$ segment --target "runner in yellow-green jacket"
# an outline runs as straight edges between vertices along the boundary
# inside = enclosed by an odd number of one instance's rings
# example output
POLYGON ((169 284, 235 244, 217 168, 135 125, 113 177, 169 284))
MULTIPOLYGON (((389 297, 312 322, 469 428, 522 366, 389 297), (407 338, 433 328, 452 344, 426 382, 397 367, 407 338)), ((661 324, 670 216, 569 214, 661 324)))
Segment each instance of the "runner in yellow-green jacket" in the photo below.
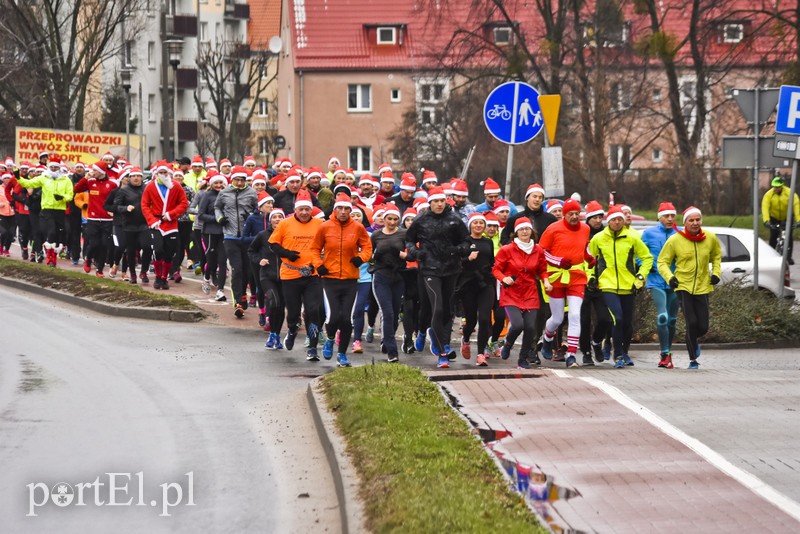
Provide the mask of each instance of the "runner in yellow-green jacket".
POLYGON ((707 333, 709 324, 708 294, 713 291, 713 286, 719 283, 721 270, 721 247, 716 235, 711 232, 702 230, 702 213, 698 208, 691 206, 683 211, 684 230, 680 230, 667 240, 658 258, 658 271, 677 295, 684 315, 686 326, 686 342, 690 360, 689 369, 696 369, 700 366, 697 360, 700 354, 698 339, 707 333), (674 274, 670 267, 674 260, 675 266, 674 274))
MULTIPOLYGON (((771 187, 762 198, 762 219, 765 225, 770 231, 769 244, 772 248, 776 248, 779 235, 784 230, 789 211, 789 204, 790 188, 785 185, 782 177, 776 176, 771 183, 771 187)), ((797 224, 800 220, 800 200, 796 192, 792 204, 793 223, 797 224)), ((792 257, 793 247, 793 236, 787 236, 786 242, 788 246, 788 261, 790 265, 795 265, 792 257)))
POLYGON ((607 216, 607 227, 592 238, 589 245, 590 253, 597 259, 594 271, 589 278, 589 286, 596 286, 602 293, 602 298, 612 318, 612 336, 614 351, 614 367, 619 368, 634 365, 628 354, 633 331, 633 321, 635 302, 634 290, 643 288, 645 278, 653 263, 653 256, 641 240, 638 234, 625 227, 625 216, 619 206, 611 206, 607 216))

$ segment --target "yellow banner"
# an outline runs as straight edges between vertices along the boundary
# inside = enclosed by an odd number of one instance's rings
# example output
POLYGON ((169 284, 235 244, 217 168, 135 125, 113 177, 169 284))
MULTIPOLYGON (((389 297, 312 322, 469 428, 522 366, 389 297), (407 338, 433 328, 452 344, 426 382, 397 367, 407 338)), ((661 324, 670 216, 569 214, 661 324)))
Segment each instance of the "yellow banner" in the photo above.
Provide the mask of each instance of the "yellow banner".
POLYGON ((105 152, 110 152, 117 157, 123 157, 136 164, 140 158, 140 138, 138 134, 130 134, 130 158, 126 157, 127 149, 125 133, 88 132, 25 127, 16 127, 15 161, 18 165, 22 160, 37 165, 40 152, 46 152, 50 155, 56 154, 64 161, 71 165, 80 161, 86 164, 95 163, 105 152))

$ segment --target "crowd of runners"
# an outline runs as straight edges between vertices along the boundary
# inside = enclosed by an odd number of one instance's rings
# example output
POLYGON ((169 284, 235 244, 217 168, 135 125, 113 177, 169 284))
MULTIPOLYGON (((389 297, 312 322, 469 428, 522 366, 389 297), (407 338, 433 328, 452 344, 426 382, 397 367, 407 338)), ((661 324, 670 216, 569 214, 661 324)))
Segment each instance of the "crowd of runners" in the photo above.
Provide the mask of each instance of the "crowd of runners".
POLYGON ((549 198, 540 184, 529 185, 520 208, 502 198, 499 184, 490 177, 482 182, 484 202, 470 203, 467 183, 461 179, 442 180, 430 171, 399 174, 384 163, 376 176, 357 175, 332 156, 326 168, 303 168, 284 159, 265 169, 247 156, 241 165, 197 157, 155 162, 147 172, 109 153, 95 163, 68 165, 44 152, 36 164, 0 159, 0 255, 9 256, 12 241, 18 241, 22 259, 54 266, 67 260, 98 277, 114 277, 135 284, 152 284, 154 289, 167 290, 188 271, 202 278, 201 291, 217 301, 229 301, 236 318, 255 307, 269 350, 293 350, 301 324, 305 326, 305 352, 308 361, 336 358, 339 366, 351 366, 347 354, 363 352, 362 342, 373 342, 379 315, 380 348, 390 362, 398 362, 399 355, 430 350, 439 368, 446 368, 459 354, 487 367, 492 358, 515 359, 521 369, 541 364, 541 357, 562 362, 568 367, 612 361, 615 369, 635 365, 629 355, 636 293, 647 290, 655 304, 661 368, 673 368, 672 346, 679 307, 685 318, 689 368, 698 369, 699 343, 709 326, 708 296, 720 279, 721 247, 715 235, 702 229, 702 213, 693 205, 679 213, 668 200, 658 206, 658 223, 641 231, 631 227, 631 209, 623 204, 604 207, 594 199, 582 206, 578 194, 563 201, 549 198), (395 339, 402 321, 402 341, 395 339))

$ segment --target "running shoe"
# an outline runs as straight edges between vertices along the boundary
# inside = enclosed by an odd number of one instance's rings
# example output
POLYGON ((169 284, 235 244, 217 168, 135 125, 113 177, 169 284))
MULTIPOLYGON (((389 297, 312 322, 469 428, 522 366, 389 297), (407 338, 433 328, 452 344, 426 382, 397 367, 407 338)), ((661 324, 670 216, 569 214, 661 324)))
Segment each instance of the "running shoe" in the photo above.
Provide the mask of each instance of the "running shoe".
POLYGON ((615 358, 615 362, 613 367, 616 369, 620 369, 625 368, 625 363, 622 357, 617 357, 619 358, 615 358))
POLYGON ((411 337, 404 337, 404 340, 402 344, 402 350, 404 354, 413 354, 415 351, 415 347, 413 341, 411 337))
POLYGON ((426 339, 425 333, 420 331, 418 333, 414 343, 414 348, 417 352, 421 352, 424 350, 426 339))
POLYGON ((262 328, 266 326, 266 321, 267 317, 265 313, 263 313, 259 312, 259 320, 258 318, 259 326, 262 327, 262 328))
POLYGON ((236 304, 234 311, 235 316, 239 319, 243 318, 244 316, 244 310, 241 304, 236 304))
POLYGON ((602 347, 600 343, 593 342, 592 340, 591 345, 593 354, 596 362, 601 363, 606 359, 603 353, 602 347))
POLYGON ((471 357, 471 349, 469 340, 466 340, 462 339, 461 347, 460 351, 462 356, 466 359, 470 359, 471 357))
POLYGON ((257 298, 255 295, 251 295, 249 299, 249 306, 255 306, 257 303, 257 298))
POLYGON ((283 344, 287 350, 292 350, 294 346, 296 335, 297 337, 297 332, 288 331, 284 339, 283 344))
POLYGON ((691 360, 689 365, 688 369, 699 369, 699 362, 696 360, 691 360))
POLYGON ((566 358, 566 367, 569 368, 575 368, 579 367, 579 363, 578 365, 575 355, 571 355, 566 358))
POLYGON ((155 289, 157 290, 162 288, 161 278, 156 277, 153 283, 153 289, 155 289))
POLYGON ((362 345, 360 340, 355 340, 353 343, 353 348, 351 352, 360 354, 364 352, 363 351, 362 345))
POLYGON ((374 327, 368 327, 366 333, 365 337, 365 341, 368 343, 372 343, 374 340, 374 327))
POLYGON ((319 359, 316 348, 309 348, 307 351, 307 358, 306 356, 307 361, 315 362, 320 360, 319 359))
POLYGON ((387 360, 390 363, 397 363, 399 360, 398 354, 394 353, 392 353, 388 355, 387 360))
POLYGON ((83 267, 84 272, 88 274, 91 272, 91 263, 87 258, 84 262, 83 267))
POLYGON ((268 349, 275 349, 276 347, 276 342, 280 341, 279 340, 278 335, 274 333, 270 333, 267 340, 264 346, 268 349))
POLYGON ((611 355, 612 343, 609 341, 604 341, 602 347, 602 351, 604 359, 604 361, 607 361, 611 359, 611 355))
POLYGON ((105 278, 105 276, 103 272, 101 271, 96 271, 96 277, 101 278, 105 278))
POLYGON ((130 284, 135 285, 137 284, 137 282, 136 278, 129 278, 128 281, 130 284))
POLYGON ((195 275, 201 275, 203 272, 202 266, 198 263, 193 266, 195 275))
POLYGON ((227 299, 224 290, 220 289, 218 289, 215 296, 215 301, 220 302, 225 302, 227 299))
POLYGON ((114 265, 110 270, 108 274, 109 278, 116 278, 118 271, 118 266, 114 265))
POLYGON ((583 353, 582 360, 583 367, 584 366, 595 366, 594 361, 591 353, 583 353))
POLYGON ((631 359, 627 354, 623 354, 622 358, 623 358, 624 361, 626 366, 634 366, 634 362, 631 359))
POLYGON ((511 349, 511 345, 506 344, 502 347, 500 355, 503 360, 507 360, 510 356, 511 349))
POLYGON ((148 274, 147 272, 142 272, 140 275, 140 279, 142 284, 146 284, 149 283, 149 279, 148 274))
POLYGON ((530 369, 531 365, 529 361, 528 360, 524 358, 520 358, 518 361, 518 368, 523 369, 530 369))
POLYGON ((543 342, 541 351, 544 358, 549 360, 553 359, 552 340, 549 341, 545 340, 543 342))
POLYGON ((331 359, 333 355, 334 343, 335 339, 326 339, 325 343, 324 343, 322 351, 323 357, 327 360, 331 359))
POLYGON ((492 356, 496 356, 497 343, 492 341, 488 341, 486 354, 490 357, 492 356))
POLYGON ((486 355, 482 354, 478 354, 476 357, 476 366, 479 366, 484 367, 488 366, 488 359, 486 355))
POLYGON ((538 352, 534 351, 532 355, 529 358, 529 362, 534 365, 541 365, 541 361, 538 352))
POLYGON ((452 349, 450 345, 446 344, 444 347, 444 354, 447 355, 448 359, 452 361, 456 359, 456 351, 452 349))
POLYGON ((169 288, 169 283, 167 279, 166 278, 162 278, 161 281, 161 288, 164 290, 168 290, 169 288))
POLYGON ((381 353, 386 354, 388 354, 389 351, 383 341, 381 341, 380 345, 380 349, 381 353))
POLYGON ((449 368, 449 359, 445 356, 439 356, 438 359, 437 368, 441 369, 445 368, 449 368))
POLYGON ((240 302, 243 309, 246 310, 247 310, 249 306, 249 302, 246 294, 245 294, 243 295, 242 296, 240 302))
POLYGON ((337 359, 338 367, 351 367, 351 363, 348 359, 346 354, 339 353, 338 355, 337 353, 337 359))
POLYGON ((673 369, 674 367, 670 353, 662 353, 661 358, 658 364, 659 369, 660 368, 673 369))
POLYGON ((173 276, 173 281, 176 283, 180 283, 182 280, 182 276, 180 271, 176 271, 173 276))
POLYGON ((445 355, 443 356, 437 347, 434 346, 435 344, 433 340, 432 329, 428 327, 427 333, 431 340, 429 344, 429 349, 431 353, 435 356, 440 357, 448 357, 445 355))

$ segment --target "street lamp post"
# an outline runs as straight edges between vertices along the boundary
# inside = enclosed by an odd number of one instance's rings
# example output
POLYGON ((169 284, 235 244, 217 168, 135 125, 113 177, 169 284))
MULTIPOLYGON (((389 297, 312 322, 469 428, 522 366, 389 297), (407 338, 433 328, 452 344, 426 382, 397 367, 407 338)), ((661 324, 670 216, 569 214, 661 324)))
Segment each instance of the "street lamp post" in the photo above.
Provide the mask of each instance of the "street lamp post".
POLYGON ((178 156, 178 129, 177 106, 177 71, 183 46, 183 40, 177 39, 164 41, 168 47, 169 63, 173 69, 173 129, 173 160, 177 160, 178 156))
POLYGON ((132 73, 132 69, 126 65, 121 71, 121 80, 122 86, 125 91, 126 98, 125 99, 125 121, 126 143, 126 160, 130 161, 131 158, 130 153, 130 94, 132 73))

